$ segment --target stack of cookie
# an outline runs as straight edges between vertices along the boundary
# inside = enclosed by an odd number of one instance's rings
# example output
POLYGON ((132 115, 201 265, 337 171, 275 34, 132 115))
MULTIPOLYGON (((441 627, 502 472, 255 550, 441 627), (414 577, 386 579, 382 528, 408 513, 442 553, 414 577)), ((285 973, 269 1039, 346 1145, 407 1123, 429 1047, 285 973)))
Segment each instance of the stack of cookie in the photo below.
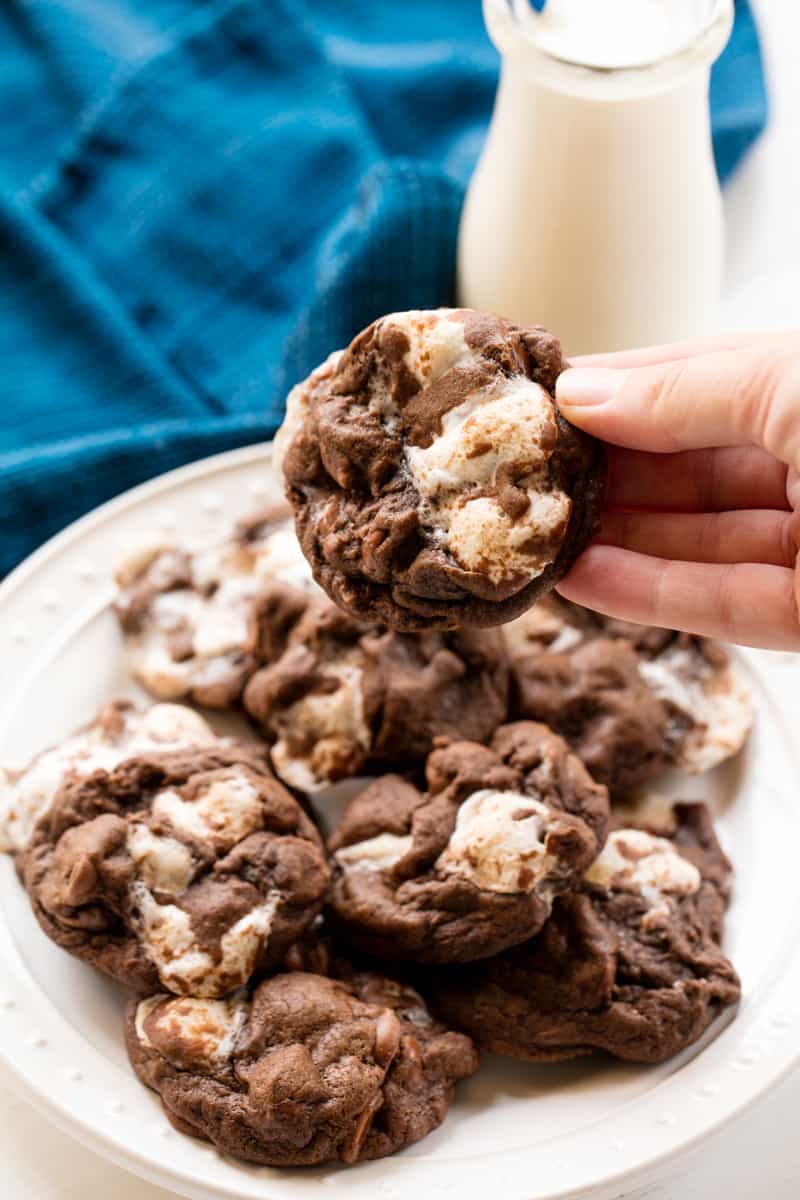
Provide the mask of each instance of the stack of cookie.
POLYGON ((223 1151, 257 1163, 292 1165, 381 1157, 419 1139, 443 1121, 456 1082, 475 1071, 478 1056, 470 1039, 433 1019, 419 993, 373 969, 357 969, 345 955, 334 955, 315 928, 329 891, 331 871, 323 839, 302 805, 273 775, 267 746, 218 737, 199 715, 180 705, 158 704, 142 711, 123 701, 109 703, 91 725, 19 770, 5 772, 1 829, 40 926, 63 949, 128 986, 134 992, 126 1016, 126 1039, 132 1065, 143 1081, 160 1093, 168 1118, 181 1131, 210 1139, 223 1151))
POLYGON ((672 803, 641 790, 665 768, 705 771, 741 747, 750 728, 751 706, 723 650, 699 639, 610 621, 547 594, 592 533, 602 493, 602 453, 561 421, 550 395, 562 361, 554 338, 477 314, 439 310, 384 317, 294 390, 278 448, 301 543, 284 508, 258 513, 213 545, 142 544, 119 565, 116 608, 131 669, 156 703, 111 702, 90 725, 25 766, 0 773, 0 844, 12 855, 42 930, 59 946, 132 989, 125 1031, 131 1063, 177 1128, 251 1162, 290 1165, 378 1158, 422 1138, 443 1120, 457 1083, 477 1069, 477 1048, 539 1063, 600 1051, 640 1064, 658 1062, 691 1045, 740 992, 736 974, 720 947, 732 873, 702 803, 672 803), (180 701, 246 716, 250 740, 218 736, 206 717, 180 701), (330 785, 352 779, 352 797, 336 821, 330 785))
POLYGON ((351 616, 334 605, 317 586, 295 536, 289 507, 278 505, 241 522, 216 545, 190 550, 160 541, 137 545, 118 567, 117 613, 125 635, 132 672, 150 694, 164 700, 189 700, 213 709, 243 708, 271 744, 273 768, 286 783, 309 795, 345 777, 424 760, 436 737, 464 733, 478 741, 489 737, 507 713, 510 673, 501 632, 469 629, 406 635, 351 616))

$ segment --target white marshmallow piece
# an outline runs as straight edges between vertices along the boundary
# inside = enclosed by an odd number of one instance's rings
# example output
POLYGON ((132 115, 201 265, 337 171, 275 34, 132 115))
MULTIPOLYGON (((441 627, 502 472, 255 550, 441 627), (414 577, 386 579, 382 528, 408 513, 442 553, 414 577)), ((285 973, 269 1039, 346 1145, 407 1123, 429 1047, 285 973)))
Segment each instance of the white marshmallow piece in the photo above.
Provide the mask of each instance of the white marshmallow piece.
MULTIPOLYGON (((313 793, 327 786, 330 780, 318 772, 317 765, 324 764, 328 756, 335 757, 337 747, 345 743, 365 752, 369 750, 372 740, 364 710, 362 654, 356 646, 324 665, 324 674, 338 681, 336 689, 329 692, 313 692, 290 705, 281 716, 281 723, 293 736, 281 735, 270 752, 274 769, 287 784, 308 793, 313 793), (301 754, 293 749, 292 741, 314 747, 310 753, 301 754)), ((301 646, 294 650, 299 655, 305 652, 301 646)))
POLYGON ((210 844, 216 853, 225 853, 240 841, 263 827, 263 806, 258 791, 246 776, 233 770, 228 777, 216 779, 194 799, 186 800, 177 792, 171 789, 164 790, 155 797, 152 806, 154 816, 165 819, 175 832, 205 844, 210 844))
POLYGON ((433 311, 417 310, 391 313, 384 317, 382 325, 399 329, 406 337, 409 347, 404 356, 404 365, 417 379, 421 386, 426 386, 434 382, 452 368, 468 363, 476 358, 475 352, 466 344, 463 322, 452 317, 455 310, 442 308, 433 311))
POLYGON ((188 887, 194 873, 194 860, 190 850, 185 844, 173 838, 156 835, 147 825, 139 822, 131 822, 126 841, 126 848, 134 863, 138 875, 149 889, 170 895, 178 895, 188 887))
MULTIPOLYGON (((233 659, 245 651, 249 641, 251 606, 266 582, 277 581, 307 591, 317 591, 309 566, 302 553, 290 519, 268 528, 261 536, 244 542, 232 536, 213 546, 191 551, 187 545, 192 586, 172 588, 156 595, 151 602, 141 631, 127 637, 128 654, 135 675, 152 694, 167 701, 184 697, 196 686, 209 686, 224 681, 234 667, 233 659), (178 662, 170 656, 169 637, 179 631, 189 634, 191 655, 178 662)), ((132 587, 144 571, 156 569, 161 552, 168 560, 170 548, 156 543, 129 554, 117 570, 117 580, 126 588, 132 587)))
POLYGON ((234 1045, 237 1035, 247 1019, 248 1004, 242 993, 218 1000, 184 997, 178 998, 162 993, 141 1001, 136 1008, 135 1027, 137 1036, 143 1047, 152 1048, 153 1044, 145 1030, 145 1022, 155 1010, 160 1009, 155 1024, 157 1031, 165 1033, 188 1049, 198 1059, 220 1060, 228 1057, 234 1045))
POLYGON ((405 452, 410 475, 423 501, 422 521, 439 532, 442 543, 464 569, 484 572, 495 583, 513 576, 530 580, 541 574, 553 557, 548 547, 553 536, 566 528, 571 511, 571 500, 562 490, 549 488, 545 483, 547 461, 558 436, 553 401, 541 386, 521 375, 500 381, 478 391, 442 417, 442 433, 426 447, 409 446, 405 452), (527 511, 512 520, 492 495, 470 494, 496 485, 510 467, 519 487, 526 489, 529 503, 527 511))
POLYGON ((343 847, 334 853, 337 861, 348 870, 361 869, 375 871, 390 869, 408 853, 413 843, 413 836, 384 833, 371 838, 343 847))
POLYGON ((141 753, 207 745, 218 740, 209 725, 197 714, 186 708, 170 704, 157 704, 143 711, 131 709, 121 711, 119 728, 98 721, 36 757, 28 766, 0 768, 0 851, 11 852, 21 850, 29 839, 37 820, 48 810, 60 786, 68 776, 86 777, 100 769, 111 770, 127 758, 141 753))
POLYGON ((139 931, 142 942, 158 972, 162 985, 174 993, 205 998, 214 996, 244 985, 252 973, 259 955, 267 939, 280 899, 280 892, 272 891, 264 903, 256 907, 233 924, 220 939, 221 956, 218 963, 197 944, 188 912, 173 904, 160 905, 143 881, 139 880, 132 885, 132 896, 139 910, 139 931))
POLYGON ((694 895, 701 887, 702 877, 697 867, 681 855, 673 843, 667 839, 636 829, 627 828, 611 832, 602 852, 583 876, 587 884, 607 890, 617 890, 638 893, 647 901, 648 909, 642 922, 645 927, 659 922, 670 915, 670 898, 694 895))
POLYGON ((640 661, 639 672, 655 694, 688 716, 693 724, 681 748, 679 764, 693 773, 705 772, 738 752, 746 741, 753 724, 753 702, 748 690, 731 664, 719 667, 705 661, 698 650, 678 645, 669 648, 655 659, 640 661))
POLYGON ((557 864, 555 858, 546 851, 546 834, 554 815, 542 802, 519 793, 481 789, 470 796, 460 807, 455 828, 447 846, 436 861, 436 869, 445 874, 455 874, 468 879, 483 890, 509 894, 537 892, 547 893, 549 880, 557 864))

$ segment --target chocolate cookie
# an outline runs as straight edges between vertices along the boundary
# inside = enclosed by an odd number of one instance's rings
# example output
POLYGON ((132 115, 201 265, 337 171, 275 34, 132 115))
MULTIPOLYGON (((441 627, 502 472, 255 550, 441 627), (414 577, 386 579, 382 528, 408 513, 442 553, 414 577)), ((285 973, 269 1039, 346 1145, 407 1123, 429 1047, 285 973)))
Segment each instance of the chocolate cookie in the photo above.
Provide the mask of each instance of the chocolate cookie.
POLYGON ((246 983, 253 973, 281 962, 288 948, 308 928, 320 910, 330 874, 316 828, 270 772, 263 752, 241 745, 227 744, 168 754, 138 756, 87 778, 71 778, 61 786, 47 814, 39 820, 22 860, 22 877, 43 932, 60 946, 140 992, 160 989, 197 997, 218 997, 246 983))
POLYGON ((488 739, 507 714, 508 668, 503 643, 498 631, 466 630, 405 635, 362 624, 324 599, 312 603, 289 637, 287 650, 275 663, 255 673, 244 694, 245 707, 273 742, 272 766, 286 783, 310 794, 336 780, 397 764, 406 768, 425 759, 438 735, 459 736, 479 741, 488 739))
POLYGON ((615 828, 578 890, 557 898, 549 921, 537 937, 484 963, 439 972, 430 986, 436 1009, 453 1025, 471 1034, 482 1047, 500 1054, 536 1062, 561 1060, 600 1050, 631 1062, 660 1063, 695 1042, 723 1009, 739 1001, 739 978, 719 947, 729 889, 730 867, 716 840, 706 808, 699 804, 676 804, 669 837, 637 827, 615 828))
POLYGON ((684 729, 678 739, 673 761, 678 766, 695 773, 708 770, 737 753, 747 741, 753 722, 753 701, 748 689, 732 665, 728 651, 720 643, 676 632, 657 653, 642 653, 638 669, 648 685, 665 706, 673 726, 684 729))
POLYGON ((489 748, 470 742, 452 742, 434 750, 427 762, 428 794, 424 794, 399 776, 384 776, 352 800, 329 844, 335 863, 330 902, 333 918, 350 945, 376 957, 412 959, 421 962, 461 962, 489 956, 533 936, 549 917, 554 896, 575 884, 603 845, 608 817, 607 790, 596 784, 563 740, 542 725, 520 723, 499 728, 489 748))
POLYGON ((376 321, 290 393, 284 426, 276 439, 276 465, 283 471, 300 541, 317 581, 335 602, 358 617, 405 631, 502 624, 520 613, 562 577, 595 530, 604 490, 604 458, 600 444, 563 421, 553 398, 556 378, 564 366, 557 340, 541 328, 523 328, 494 316, 460 308, 393 313, 376 321))
POLYGON ((549 596, 503 630, 512 668, 511 713, 515 716, 545 721, 564 736, 597 779, 616 790, 643 783, 670 764, 695 772, 707 770, 739 751, 746 740, 752 723, 752 702, 723 647, 706 639, 606 618, 549 596))
POLYGON ((280 974, 222 1001, 156 995, 130 1004, 125 1028, 130 1061, 140 1079, 159 1094, 167 1117, 179 1131, 212 1141, 221 1151, 255 1163, 283 1166, 339 1161, 347 1163, 383 1157, 421 1139, 444 1120, 457 1081, 473 1074, 478 1059, 471 1041, 435 1022, 416 993, 376 974, 352 972, 346 981, 305 973, 280 974))
POLYGON ((261 663, 277 657, 284 647, 287 635, 316 588, 299 547, 286 505, 275 505, 237 524, 230 536, 211 546, 191 550, 162 539, 137 548, 119 566, 116 573, 120 591, 114 607, 126 637, 128 656, 134 674, 150 693, 162 699, 189 698, 208 707, 227 708, 238 702, 245 683, 261 663))
POLYGON ((5 764, 0 770, 0 851, 15 853, 24 848, 39 817, 48 811, 60 787, 66 782, 86 777, 99 770, 110 770, 127 758, 138 754, 214 745, 221 743, 210 727, 197 713, 181 705, 158 704, 143 710, 125 699, 106 703, 91 723, 24 765, 5 764))
POLYGON ((503 626, 502 632, 512 655, 516 658, 542 651, 557 653, 567 651, 585 641, 600 637, 625 640, 644 655, 655 656, 676 637, 674 631, 658 627, 642 625, 606 616, 565 599, 553 590, 515 620, 503 626))

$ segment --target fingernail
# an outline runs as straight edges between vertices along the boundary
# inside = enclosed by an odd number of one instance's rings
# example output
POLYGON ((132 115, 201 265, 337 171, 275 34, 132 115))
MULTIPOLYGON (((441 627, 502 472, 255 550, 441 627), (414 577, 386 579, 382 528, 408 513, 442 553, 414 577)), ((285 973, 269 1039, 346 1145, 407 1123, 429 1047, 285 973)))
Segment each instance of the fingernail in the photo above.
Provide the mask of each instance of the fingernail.
POLYGON ((558 378, 556 384, 556 399, 561 407, 599 405, 614 399, 622 387, 630 370, 596 367, 575 367, 566 369, 558 378))

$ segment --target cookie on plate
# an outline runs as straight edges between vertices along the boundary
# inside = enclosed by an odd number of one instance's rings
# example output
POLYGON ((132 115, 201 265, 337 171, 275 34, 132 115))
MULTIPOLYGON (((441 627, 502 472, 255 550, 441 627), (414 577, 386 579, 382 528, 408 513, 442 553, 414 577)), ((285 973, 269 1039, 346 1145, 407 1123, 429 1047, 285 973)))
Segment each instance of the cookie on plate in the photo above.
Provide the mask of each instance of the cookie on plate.
POLYGON ((311 593, 317 590, 299 547, 286 506, 279 503, 237 524, 229 537, 207 547, 192 550, 165 539, 150 541, 130 551, 116 570, 119 593, 114 607, 126 638, 128 660, 137 678, 152 695, 162 699, 189 699, 212 708, 228 708, 238 701, 245 683, 260 664, 278 656, 285 644, 287 634, 304 610, 311 593))
POLYGON ((493 955, 534 935, 549 917, 555 895, 575 884, 602 847, 608 819, 607 789, 595 783, 564 741, 541 724, 520 723, 499 728, 490 746, 460 741, 437 747, 427 761, 428 794, 396 775, 376 780, 351 801, 328 845, 335 859, 330 901, 332 916, 347 942, 365 953, 384 959, 403 958, 423 962, 461 962, 493 955))
POLYGON ((363 330, 343 353, 332 356, 289 394, 285 422, 276 439, 276 466, 283 471, 300 541, 318 582, 335 602, 358 617, 404 631, 499 624, 519 614, 563 576, 595 530, 604 490, 604 456, 600 444, 565 422, 554 402, 555 380, 564 366, 558 341, 540 327, 523 328, 501 318, 462 308, 390 313, 363 330))
POLYGON ((438 972, 430 994, 443 1018, 471 1035, 488 1051, 534 1062, 562 1060, 599 1050, 632 1062, 657 1063, 692 1045, 717 1016, 740 999, 738 975, 719 947, 730 884, 730 866, 715 837, 708 812, 702 804, 678 804, 671 808, 671 821, 654 832, 649 811, 640 824, 613 829, 600 856, 586 872, 580 888, 556 899, 551 917, 537 937, 484 963, 438 972))
POLYGON ((641 784, 671 764, 693 772, 706 771, 739 751, 750 733, 753 712, 751 699, 723 647, 706 639, 605 618, 550 596, 503 629, 512 671, 511 712, 516 717, 545 721, 565 737, 596 778, 617 791, 641 784))
POLYGON ((518 618, 503 626, 502 631, 512 656, 520 657, 540 651, 565 652, 584 641, 599 637, 627 640, 641 653, 653 656, 660 652, 676 635, 673 631, 659 627, 642 625, 606 616, 566 599, 552 590, 518 618))
POLYGON ((44 932, 59 946, 138 991, 159 989, 196 997, 218 997, 246 983, 255 972, 277 964, 319 913, 330 876, 324 850, 315 826, 270 772, 264 751, 229 743, 166 754, 142 754, 86 778, 70 778, 61 786, 47 814, 39 820, 21 862, 22 876, 35 914, 44 932))
POLYGON ((674 757, 675 765, 694 773, 706 771, 739 752, 747 740, 753 724, 753 701, 748 689, 736 671, 725 647, 711 640, 675 632, 657 653, 643 653, 639 669, 647 683, 665 706, 673 726, 679 729, 674 757))
POLYGON ((334 1161, 347 1163, 383 1157, 421 1139, 444 1120, 457 1081, 473 1074, 478 1062, 472 1041, 434 1021, 416 992, 372 973, 350 972, 345 980, 300 972, 282 973, 225 999, 207 1000, 156 995, 130 1003, 125 1034, 130 1060, 139 1078, 159 1094, 169 1120, 181 1132, 212 1141, 221 1151, 251 1162, 279 1166, 308 1165, 334 1161))
POLYGON ((45 750, 26 764, 5 764, 0 767, 0 851, 15 853, 25 848, 38 818, 46 813, 63 783, 88 776, 99 770, 109 770, 128 757, 142 753, 166 751, 219 744, 220 740, 201 716, 185 706, 174 704, 157 704, 142 710, 128 700, 115 700, 103 706, 93 721, 56 745, 45 750))
POLYGON ((406 767, 424 761, 437 736, 458 736, 485 741, 506 717, 508 697, 508 667, 503 643, 497 630, 468 630, 407 635, 364 625, 324 599, 311 603, 289 637, 287 649, 277 661, 254 674, 244 693, 245 707, 272 742, 272 766, 285 783, 311 794, 335 781, 396 764, 406 767))

